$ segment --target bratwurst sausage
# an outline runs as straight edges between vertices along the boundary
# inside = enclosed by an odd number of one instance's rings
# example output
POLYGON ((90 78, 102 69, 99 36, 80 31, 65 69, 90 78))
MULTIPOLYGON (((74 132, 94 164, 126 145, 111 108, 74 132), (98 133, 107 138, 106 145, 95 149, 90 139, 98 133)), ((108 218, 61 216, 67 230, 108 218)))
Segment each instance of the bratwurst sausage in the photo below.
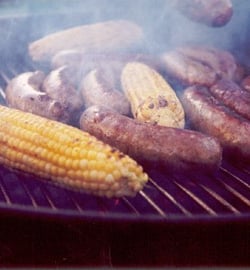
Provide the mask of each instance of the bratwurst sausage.
POLYGON ((42 85, 44 80, 46 76, 44 72, 38 70, 31 72, 25 72, 14 77, 8 84, 5 90, 6 96, 6 101, 8 106, 14 108, 24 111, 29 112, 51 119, 64 122, 68 119, 68 115, 59 101, 49 96, 46 92, 42 91, 42 85))
POLYGON ((233 157, 242 157, 247 159, 250 158, 250 123, 232 111, 221 103, 214 97, 210 93, 207 88, 199 86, 193 86, 186 89, 183 95, 182 100, 187 117, 191 122, 194 128, 211 136, 217 137, 223 147, 224 152, 233 157))
POLYGON ((211 68, 215 73, 218 78, 229 79, 234 80, 236 71, 237 71, 237 63, 235 58, 233 54, 226 50, 224 50, 210 46, 202 46, 194 45, 192 46, 184 46, 176 48, 176 51, 183 55, 187 57, 191 60, 196 61, 202 64, 211 68))
POLYGON ((80 119, 80 128, 95 136, 105 142, 119 149, 140 162, 155 164, 159 164, 172 171, 184 170, 183 171, 200 169, 205 170, 213 170, 219 166, 221 159, 221 147, 218 141, 214 138, 196 131, 168 127, 146 123, 139 122, 138 120, 130 118, 104 107, 93 106, 84 111, 80 119))
POLYGON ((219 49, 213 47, 201 46, 195 45, 197 46, 185 46, 179 47, 173 50, 163 53, 161 57, 162 69, 169 75, 180 83, 188 86, 196 84, 208 86, 212 86, 218 79, 240 80, 243 72, 242 68, 237 62, 234 56, 230 52, 225 50, 219 49))
POLYGON ((210 92, 221 102, 236 112, 249 120, 250 120, 250 92, 247 91, 234 82, 230 80, 225 80, 225 79, 219 81, 210 88, 210 92))
POLYGON ((101 105, 109 107, 118 112, 125 115, 130 115, 130 104, 124 94, 113 86, 111 80, 112 82, 114 76, 105 76, 105 70, 99 69, 94 69, 87 74, 83 79, 80 85, 80 91, 82 95, 84 102, 85 108, 89 107, 93 105, 101 105))
POLYGON ((209 26, 215 27, 219 27, 223 26, 229 22, 233 14, 232 4, 230 0, 175 0, 175 4, 176 8, 188 18, 194 21, 205 24, 209 26))
POLYGON ((83 105, 83 101, 81 95, 77 90, 77 84, 74 71, 70 69, 70 68, 66 66, 62 66, 62 67, 52 70, 46 77, 43 82, 42 89, 52 98, 60 102, 67 117, 63 122, 74 124, 79 121, 79 117, 82 110, 83 105))

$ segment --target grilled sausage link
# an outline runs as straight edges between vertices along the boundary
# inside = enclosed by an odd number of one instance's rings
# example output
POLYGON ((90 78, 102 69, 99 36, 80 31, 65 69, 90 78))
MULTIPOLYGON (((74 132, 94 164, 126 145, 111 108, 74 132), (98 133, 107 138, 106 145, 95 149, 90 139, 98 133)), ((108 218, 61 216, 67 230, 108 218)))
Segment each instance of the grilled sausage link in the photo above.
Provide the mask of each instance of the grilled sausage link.
POLYGON ((224 104, 230 108, 244 117, 250 120, 250 93, 247 91, 243 89, 237 84, 234 82, 230 80, 220 80, 220 81, 213 85, 210 89, 211 93, 219 100, 224 104))
POLYGON ((235 74, 237 70, 237 64, 234 56, 228 51, 212 47, 201 46, 195 45, 197 46, 185 46, 177 48, 176 51, 195 61, 197 61, 213 69, 216 74, 219 78, 231 79, 232 80, 234 79, 236 75, 235 74))
POLYGON ((103 107, 93 106, 84 111, 80 119, 80 128, 95 136, 105 142, 117 148, 139 161, 148 163, 161 165, 172 171, 186 170, 214 170, 220 164, 221 158, 221 146, 215 138, 203 134, 199 132, 194 131, 155 125, 148 123, 143 123, 131 118, 121 115, 114 111, 103 107))
POLYGON ((249 92, 250 92, 250 75, 248 75, 242 80, 241 85, 242 87, 249 92))
POLYGON ((181 83, 185 85, 190 85, 197 84, 201 85, 210 86, 214 84, 217 80, 222 79, 239 80, 241 75, 241 68, 236 61, 235 57, 229 52, 225 50, 218 49, 213 47, 199 46, 182 46, 184 47, 179 47, 174 50, 165 53, 161 56, 162 64, 162 68, 172 77, 181 83))
POLYGON ((223 147, 224 153, 229 155, 232 157, 242 157, 247 159, 250 158, 250 122, 243 119, 238 115, 235 114, 213 97, 207 88, 199 86, 192 86, 185 90, 182 98, 182 102, 187 116, 194 128, 218 139, 223 147))
POLYGON ((194 21, 205 24, 209 26, 215 27, 219 27, 223 26, 229 22, 233 14, 232 4, 230 0, 176 0, 175 3, 176 8, 188 18, 194 21))
POLYGON ((61 103, 49 96, 46 92, 42 91, 42 83, 46 76, 42 71, 35 71, 33 72, 26 72, 18 75, 11 80, 8 84, 5 91, 6 95, 6 99, 8 106, 14 108, 19 109, 23 111, 30 112, 54 120, 63 121, 68 118, 61 103))
POLYGON ((83 98, 85 107, 89 107, 93 105, 99 105, 106 106, 122 114, 126 115, 130 115, 130 104, 123 93, 115 88, 115 83, 112 83, 113 77, 111 73, 111 79, 109 78, 110 76, 105 76, 105 71, 102 71, 102 69, 94 69, 87 74, 82 81, 80 86, 80 90, 83 98))
POLYGON ((195 84, 198 84, 207 86, 211 86, 217 79, 217 75, 215 71, 209 66, 201 62, 191 58, 175 50, 168 52, 164 53, 161 58, 162 60, 162 67, 165 72, 180 83, 187 86, 195 84))
POLYGON ((62 106, 66 116, 63 122, 70 123, 75 123, 79 121, 80 112, 83 106, 83 101, 81 95, 77 90, 77 80, 74 75, 74 70, 71 70, 68 66, 63 66, 59 68, 51 71, 46 77, 43 82, 42 88, 50 97, 59 102, 62 106))

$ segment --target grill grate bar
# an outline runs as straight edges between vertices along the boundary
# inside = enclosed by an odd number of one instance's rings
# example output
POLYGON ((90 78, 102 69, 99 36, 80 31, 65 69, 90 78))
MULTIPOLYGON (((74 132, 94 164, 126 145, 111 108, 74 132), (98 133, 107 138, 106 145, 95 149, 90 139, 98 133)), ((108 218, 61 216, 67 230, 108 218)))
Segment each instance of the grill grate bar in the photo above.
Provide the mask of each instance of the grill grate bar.
POLYGON ((240 212, 233 206, 227 201, 214 191, 208 187, 202 185, 203 188, 212 196, 222 204, 228 208, 232 213, 236 214, 240 214, 240 212))
POLYGON ((69 197, 74 205, 78 212, 83 213, 84 211, 83 210, 76 200, 73 196, 69 196, 69 197))
POLYGON ((249 175, 250 175, 250 171, 249 168, 242 168, 242 171, 248 174, 249 175))
MULTIPOLYGON (((234 174, 227 169, 222 167, 220 169, 227 174, 242 184, 248 189, 250 190, 250 185, 244 181, 239 177, 234 174)), ((250 172, 248 170, 244 169, 243 170, 243 171, 250 175, 250 172)))
POLYGON ((160 193, 161 193, 168 199, 184 213, 185 215, 190 216, 192 215, 186 208, 176 201, 176 199, 163 188, 157 184, 154 180, 150 178, 150 180, 149 180, 155 188, 157 188, 160 193))
POLYGON ((0 87, 0 95, 4 101, 6 99, 6 95, 4 90, 0 87))
POLYGON ((122 199, 125 204, 132 210, 132 212, 138 216, 140 215, 139 211, 137 210, 135 206, 131 203, 124 197, 122 199))
POLYGON ((165 217, 166 217, 166 213, 154 202, 142 191, 139 192, 139 193, 152 207, 160 216, 165 217))
POLYGON ((239 192, 228 185, 224 183, 225 188, 228 190, 237 197, 248 206, 250 207, 250 199, 249 201, 246 197, 239 193, 239 192))
POLYGON ((28 188, 23 181, 20 181, 20 183, 24 191, 28 196, 32 204, 32 207, 37 208, 38 208, 38 206, 34 197, 33 195, 32 197, 32 195, 28 188))
POLYGON ((10 76, 7 75, 2 71, 1 70, 0 74, 5 83, 8 84, 9 83, 11 79, 10 80, 10 76))
POLYGON ((11 205, 12 204, 9 196, 8 195, 8 194, 6 190, 3 185, 2 180, 3 179, 0 179, 1 181, 0 189, 4 197, 4 199, 7 205, 11 205))
MULTIPOLYGON (((66 208, 76 212, 83 213, 89 209, 101 215, 111 214, 115 211, 126 212, 138 216, 146 215, 147 212, 159 215, 165 217, 176 213, 187 216, 193 216, 204 212, 210 216, 218 216, 220 212, 229 212, 235 215, 240 215, 242 210, 247 212, 250 205, 250 197, 247 196, 250 191, 250 170, 244 167, 237 174, 237 169, 232 165, 226 163, 220 169, 219 177, 199 179, 201 181, 193 181, 187 175, 188 180, 174 177, 160 173, 149 179, 148 189, 139 192, 138 196, 134 199, 123 197, 120 202, 123 204, 116 208, 115 201, 107 201, 106 199, 81 196, 73 191, 68 192, 63 189, 53 189, 45 183, 38 183, 40 190, 44 197, 48 210, 58 210, 66 208), (241 177, 243 172, 247 175, 241 177), (88 199, 93 200, 91 204, 88 199)), ((41 207, 37 194, 30 187, 28 179, 19 178, 17 173, 17 177, 20 182, 20 186, 24 195, 26 194, 30 199, 30 205, 36 209, 41 207)), ((4 102, 5 98, 4 86, 8 84, 12 77, 20 73, 13 65, 6 65, 6 70, 0 70, 0 73, 2 86, 0 86, 0 97, 4 102)), ((7 188, 4 181, 4 174, 1 174, 0 185, 0 189, 7 205, 11 205, 13 196, 12 191, 7 188)), ((27 68, 31 71, 37 69, 31 62, 27 65, 21 65, 21 69, 27 68)))
POLYGON ((58 209, 57 208, 53 202, 50 196, 49 194, 48 196, 48 192, 47 189, 43 184, 43 188, 41 189, 45 197, 49 204, 51 209, 54 210, 58 209))
POLYGON ((203 201, 199 198, 193 193, 191 191, 184 187, 180 184, 176 182, 174 183, 187 194, 197 203, 209 214, 215 216, 218 214, 203 201))

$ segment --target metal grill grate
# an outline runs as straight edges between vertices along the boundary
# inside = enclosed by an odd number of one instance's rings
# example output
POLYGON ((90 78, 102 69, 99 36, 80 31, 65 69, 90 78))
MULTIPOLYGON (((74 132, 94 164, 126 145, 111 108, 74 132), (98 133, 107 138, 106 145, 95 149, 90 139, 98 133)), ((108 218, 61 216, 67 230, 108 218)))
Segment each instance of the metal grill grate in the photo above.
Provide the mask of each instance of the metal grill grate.
MULTIPOLYGON (((112 218, 133 218, 137 219, 144 218, 167 219, 173 217, 191 218, 205 216, 205 217, 214 218, 227 215, 231 217, 242 217, 250 215, 250 167, 231 163, 231 162, 224 160, 218 172, 214 176, 202 175, 171 175, 165 172, 152 168, 147 169, 151 179, 145 188, 136 197, 132 198, 111 199, 101 198, 63 188, 50 183, 41 179, 35 179, 34 176, 17 172, 13 172, 4 167, 0 167, 0 211, 15 211, 48 215, 54 215, 58 214, 66 216, 83 217, 112 218)), ((9 80, 20 72, 36 69, 28 64, 19 69, 8 66, 0 72, 0 83, 1 103, 4 103, 4 90, 9 80)))

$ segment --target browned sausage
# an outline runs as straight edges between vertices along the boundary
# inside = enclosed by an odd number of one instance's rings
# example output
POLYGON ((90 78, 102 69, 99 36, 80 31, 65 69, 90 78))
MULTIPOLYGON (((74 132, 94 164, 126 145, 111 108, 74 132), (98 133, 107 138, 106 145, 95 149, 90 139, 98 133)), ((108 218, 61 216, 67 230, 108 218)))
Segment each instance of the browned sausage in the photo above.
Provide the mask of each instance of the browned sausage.
POLYGON ((177 9, 187 17, 192 20, 214 27, 219 27, 223 26, 230 21, 233 14, 232 4, 230 0, 175 0, 175 4, 177 9))
POLYGON ((242 80, 241 85, 242 87, 249 92, 250 92, 250 75, 248 75, 242 80))
POLYGON ((130 104, 129 102, 123 93, 115 88, 115 83, 112 83, 113 80, 115 80, 112 75, 108 76, 102 69, 94 69, 87 74, 82 81, 80 86, 80 90, 83 98, 85 107, 89 107, 93 105, 99 105, 106 106, 122 114, 126 115, 130 115, 130 104))
POLYGON ((93 106, 87 109, 82 115, 80 119, 80 128, 86 131, 107 143, 108 143, 141 162, 148 162, 162 165, 170 170, 178 171, 179 170, 196 170, 200 169, 204 170, 214 170, 220 164, 221 158, 221 146, 215 138, 208 136, 196 131, 173 128, 140 122, 134 119, 121 115, 114 111, 103 107, 93 106))
POLYGON ((213 97, 206 87, 193 86, 186 89, 183 95, 182 100, 187 117, 191 122, 194 128, 211 136, 218 138, 223 147, 226 154, 237 157, 250 158, 250 122, 244 120, 239 116, 235 114, 213 97))
POLYGON ((211 86, 217 79, 217 75, 213 68, 209 66, 200 61, 191 58, 175 50, 168 52, 164 53, 161 58, 162 60, 162 67, 165 72, 180 83, 184 85, 189 85, 198 84, 207 86, 211 86))
POLYGON ((176 49, 176 51, 195 61, 197 61, 213 69, 216 74, 217 74, 218 78, 222 78, 229 79, 233 80, 234 79, 236 75, 235 74, 238 67, 235 59, 233 55, 229 52, 228 51, 212 47, 200 46, 195 45, 197 46, 184 46, 176 49))
POLYGON ((82 109, 83 105, 83 101, 81 95, 77 90, 76 84, 76 78, 74 78, 74 74, 72 70, 66 66, 63 66, 59 68, 51 71, 46 77, 43 82, 42 88, 49 96, 55 100, 59 101, 62 106, 66 116, 63 122, 70 123, 74 124, 79 121, 79 114, 82 109))
POLYGON ((172 77, 178 81, 182 84, 187 85, 199 84, 200 85, 210 86, 214 84, 217 80, 221 79, 240 80, 243 72, 242 68, 237 62, 234 56, 229 52, 225 50, 219 49, 213 47, 201 46, 195 45, 197 46, 185 46, 179 47, 174 50, 167 52, 163 53, 161 57, 163 70, 172 77))
POLYGON ((9 107, 20 109, 20 110, 33 113, 50 119, 61 121, 68 119, 68 116, 64 109, 62 104, 58 101, 49 96, 46 92, 42 91, 42 86, 44 79, 47 76, 41 71, 36 71, 32 72, 26 72, 18 75, 11 80, 8 84, 5 91, 6 95, 6 101, 9 107))
POLYGON ((250 93, 242 88, 234 82, 230 80, 224 80, 221 80, 215 84, 210 88, 211 93, 219 100, 224 104, 243 116, 250 120, 250 93))

